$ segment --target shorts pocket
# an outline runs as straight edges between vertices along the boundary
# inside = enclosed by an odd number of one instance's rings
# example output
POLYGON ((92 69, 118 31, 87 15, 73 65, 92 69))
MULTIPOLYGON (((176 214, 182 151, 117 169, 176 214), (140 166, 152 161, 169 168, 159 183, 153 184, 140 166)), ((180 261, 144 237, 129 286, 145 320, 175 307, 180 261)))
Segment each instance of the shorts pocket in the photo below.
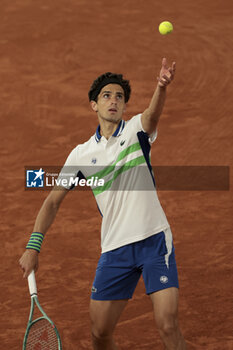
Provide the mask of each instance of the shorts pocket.
POLYGON ((163 231, 159 233, 154 235, 151 237, 152 241, 147 243, 151 244, 151 248, 149 249, 153 249, 153 255, 158 256, 162 256, 166 255, 168 251, 167 249, 165 235, 163 231))

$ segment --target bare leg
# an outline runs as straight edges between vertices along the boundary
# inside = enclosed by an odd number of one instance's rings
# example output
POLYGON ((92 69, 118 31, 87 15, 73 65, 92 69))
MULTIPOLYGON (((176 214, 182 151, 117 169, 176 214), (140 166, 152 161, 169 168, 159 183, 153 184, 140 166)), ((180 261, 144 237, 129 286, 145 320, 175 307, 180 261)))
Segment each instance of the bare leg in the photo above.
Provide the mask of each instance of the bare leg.
POLYGON ((160 335, 167 350, 186 350, 186 347, 184 339, 179 328, 178 319, 178 288, 167 288, 169 289, 162 290, 158 292, 153 293, 150 295, 153 305, 154 310, 155 318, 158 328, 160 335))
POLYGON ((90 314, 92 330, 92 341, 94 350, 117 350, 117 346, 115 344, 113 340, 113 332, 122 312, 127 304, 128 300, 99 301, 91 299, 90 304, 90 314))

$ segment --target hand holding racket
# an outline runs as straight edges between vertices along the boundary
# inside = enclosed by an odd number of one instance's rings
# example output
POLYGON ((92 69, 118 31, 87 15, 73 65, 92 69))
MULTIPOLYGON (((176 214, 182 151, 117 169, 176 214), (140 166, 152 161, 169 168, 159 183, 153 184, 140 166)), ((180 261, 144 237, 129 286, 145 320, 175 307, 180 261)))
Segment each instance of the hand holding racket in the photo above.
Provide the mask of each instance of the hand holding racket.
POLYGON ((23 277, 26 278, 27 278, 32 270, 37 271, 39 265, 38 256, 39 253, 35 250, 31 249, 26 249, 25 251, 19 260, 19 264, 21 268, 23 271, 23 277))
POLYGON ((37 295, 37 289, 34 270, 32 271, 28 277, 28 281, 29 289, 31 297, 31 306, 28 324, 24 338, 23 346, 23 350, 62 350, 62 347, 60 337, 58 331, 55 326, 53 322, 46 314, 39 303, 37 295), (33 320, 35 305, 37 306, 42 316, 33 320))

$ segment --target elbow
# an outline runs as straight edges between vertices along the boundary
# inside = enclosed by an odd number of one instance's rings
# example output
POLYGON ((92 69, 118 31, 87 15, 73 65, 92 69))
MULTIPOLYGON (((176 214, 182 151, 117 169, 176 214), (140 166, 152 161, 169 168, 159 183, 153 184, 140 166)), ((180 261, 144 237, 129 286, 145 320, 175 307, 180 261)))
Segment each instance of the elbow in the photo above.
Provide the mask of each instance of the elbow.
POLYGON ((149 135, 153 133, 156 130, 159 119, 159 116, 156 116, 151 114, 150 115, 148 111, 144 114, 144 118, 142 118, 142 126, 144 131, 149 135))
POLYGON ((52 209, 56 211, 59 209, 61 203, 68 192, 68 190, 64 188, 55 186, 48 196, 45 201, 46 205, 47 205, 52 209))
POLYGON ((56 198, 54 198, 53 193, 52 195, 52 191, 47 197, 45 200, 45 205, 51 209, 57 211, 59 208, 61 202, 56 198))

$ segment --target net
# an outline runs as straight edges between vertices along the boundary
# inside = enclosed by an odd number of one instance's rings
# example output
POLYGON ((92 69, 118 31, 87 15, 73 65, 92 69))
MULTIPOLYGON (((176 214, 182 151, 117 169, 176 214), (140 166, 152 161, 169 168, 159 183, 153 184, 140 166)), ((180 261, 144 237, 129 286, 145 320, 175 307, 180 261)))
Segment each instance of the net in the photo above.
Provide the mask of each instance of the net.
POLYGON ((30 329, 29 332, 26 344, 26 350, 58 350, 58 341, 57 336, 55 330, 51 324, 45 319, 40 319, 33 324, 30 329))

